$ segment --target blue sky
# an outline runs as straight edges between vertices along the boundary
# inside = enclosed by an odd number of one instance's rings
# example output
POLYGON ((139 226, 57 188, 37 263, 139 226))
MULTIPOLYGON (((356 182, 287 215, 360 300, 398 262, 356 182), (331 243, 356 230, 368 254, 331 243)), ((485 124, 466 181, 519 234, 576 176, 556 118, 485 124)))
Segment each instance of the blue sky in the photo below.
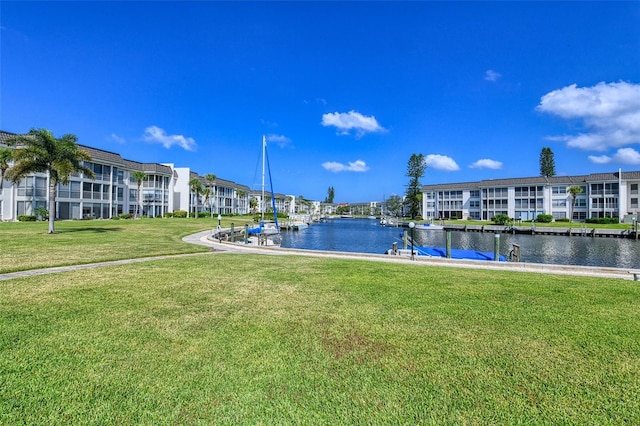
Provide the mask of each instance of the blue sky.
POLYGON ((427 170, 420 183, 429 184, 539 175, 539 153, 544 146, 553 149, 558 176, 640 168, 640 2, 123 2, 0 2, 0 129, 21 134, 34 127, 51 129, 57 136, 73 132, 83 144, 119 153, 133 161, 169 163, 257 188, 260 182, 259 157, 262 134, 267 135, 274 191, 323 201, 330 186, 335 190, 335 202, 365 202, 405 193, 407 164, 412 154, 421 152, 427 159, 427 170))

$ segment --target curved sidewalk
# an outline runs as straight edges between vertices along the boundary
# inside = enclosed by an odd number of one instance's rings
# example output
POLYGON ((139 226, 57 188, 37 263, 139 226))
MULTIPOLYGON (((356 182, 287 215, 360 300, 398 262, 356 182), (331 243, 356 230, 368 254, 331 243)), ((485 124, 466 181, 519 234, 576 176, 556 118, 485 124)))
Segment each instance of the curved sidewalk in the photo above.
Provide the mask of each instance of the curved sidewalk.
POLYGON ((416 256, 414 261, 407 257, 378 254, 344 252, 322 251, 273 247, 257 247, 209 239, 210 232, 203 232, 188 237, 190 242, 211 247, 216 251, 227 251, 237 253, 245 253, 250 252, 255 253, 277 255, 297 255, 332 258, 343 258, 407 264, 481 269, 490 270, 500 270, 521 272, 608 278, 634 280, 636 274, 640 275, 640 271, 623 268, 579 266, 575 265, 562 265, 550 264, 502 262, 442 258, 438 257, 416 256))
POLYGON ((246 253, 276 255, 296 255, 331 258, 354 259, 393 263, 493 270, 501 270, 521 272, 595 277, 633 280, 637 274, 640 278, 640 271, 618 268, 589 267, 584 266, 502 262, 451 259, 421 256, 416 256, 414 261, 407 257, 362 253, 321 251, 272 247, 259 247, 227 242, 220 242, 209 238, 211 231, 205 231, 182 238, 184 242, 210 247, 212 252, 168 255, 101 262, 29 270, 0 274, 0 281, 17 278, 102 267, 123 265, 163 259, 205 255, 215 253, 246 253))

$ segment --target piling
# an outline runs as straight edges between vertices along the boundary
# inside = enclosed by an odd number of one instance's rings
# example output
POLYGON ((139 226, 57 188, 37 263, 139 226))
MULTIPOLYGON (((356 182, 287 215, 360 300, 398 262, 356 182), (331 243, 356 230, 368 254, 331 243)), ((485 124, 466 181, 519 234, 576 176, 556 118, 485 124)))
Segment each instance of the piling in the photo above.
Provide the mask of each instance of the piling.
POLYGON ((500 234, 496 233, 494 237, 494 261, 499 261, 499 254, 500 238, 500 234))
POLYGON ((451 258, 451 231, 446 231, 446 258, 451 258))

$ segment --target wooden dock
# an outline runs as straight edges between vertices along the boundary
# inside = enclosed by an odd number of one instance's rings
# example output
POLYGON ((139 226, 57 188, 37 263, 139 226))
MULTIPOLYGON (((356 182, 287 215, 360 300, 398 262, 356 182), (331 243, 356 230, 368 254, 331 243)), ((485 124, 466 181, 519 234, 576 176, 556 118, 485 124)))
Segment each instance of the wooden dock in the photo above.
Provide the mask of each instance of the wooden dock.
POLYGON ((474 232, 486 232, 491 233, 514 234, 539 235, 553 235, 583 237, 625 238, 639 239, 638 231, 630 229, 626 230, 616 229, 566 227, 523 226, 485 225, 457 225, 444 225, 444 229, 451 231, 474 232))

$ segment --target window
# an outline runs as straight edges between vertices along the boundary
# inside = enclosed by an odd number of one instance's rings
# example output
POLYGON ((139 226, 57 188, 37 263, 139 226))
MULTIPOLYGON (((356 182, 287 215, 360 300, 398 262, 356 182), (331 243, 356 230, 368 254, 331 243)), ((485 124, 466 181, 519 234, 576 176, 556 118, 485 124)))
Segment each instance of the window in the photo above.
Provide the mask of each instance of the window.
MULTIPOLYGON (((34 177, 32 176, 27 176, 20 181, 18 185, 18 195, 21 196, 33 196, 34 194, 34 177)), ((26 213, 21 213, 24 214, 26 213)))
POLYGON ((553 187, 552 188, 552 194, 555 195, 562 195, 566 194, 566 186, 555 186, 553 187))
POLYGON ((630 187, 630 193, 633 194, 638 194, 638 185, 637 183, 635 184, 631 184, 630 187))
POLYGON ((631 197, 630 203, 630 207, 633 208, 638 208, 638 198, 636 197, 632 198, 631 197))
POLYGON ((566 207, 566 199, 555 199, 553 200, 552 201, 552 207, 566 207))
POLYGON ((478 190, 471 190, 470 193, 470 197, 479 197, 480 195, 480 191, 478 190))

